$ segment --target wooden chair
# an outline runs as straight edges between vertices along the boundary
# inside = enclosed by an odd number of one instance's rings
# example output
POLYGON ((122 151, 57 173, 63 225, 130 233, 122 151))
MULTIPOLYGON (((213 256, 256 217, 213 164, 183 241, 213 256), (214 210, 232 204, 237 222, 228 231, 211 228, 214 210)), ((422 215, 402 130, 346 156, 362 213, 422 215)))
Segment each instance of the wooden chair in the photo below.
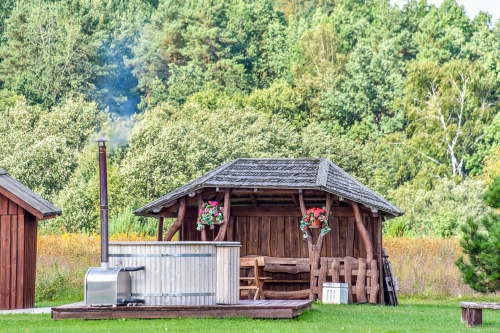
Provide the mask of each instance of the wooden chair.
POLYGON ((263 300, 265 299, 263 289, 263 285, 266 280, 273 279, 270 277, 260 277, 259 272, 258 260, 255 259, 253 267, 253 277, 240 277, 240 281, 248 282, 248 285, 240 286, 240 293, 242 290, 255 291, 254 300, 260 299, 263 300))

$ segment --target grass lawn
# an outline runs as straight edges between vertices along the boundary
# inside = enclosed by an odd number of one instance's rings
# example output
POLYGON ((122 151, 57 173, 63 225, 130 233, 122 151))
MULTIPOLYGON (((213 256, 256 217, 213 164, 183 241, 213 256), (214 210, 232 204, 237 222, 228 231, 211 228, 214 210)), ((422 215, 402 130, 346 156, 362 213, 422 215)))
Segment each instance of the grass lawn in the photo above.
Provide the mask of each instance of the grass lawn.
MULTIPOLYGON (((246 332, 254 333, 261 332, 351 332, 466 332, 472 330, 467 328, 460 321, 460 313, 459 300, 403 300, 401 305, 397 307, 361 305, 330 305, 314 304, 312 310, 305 313, 295 320, 257 320, 241 318, 223 319, 166 319, 144 320, 133 319, 103 320, 74 320, 54 321, 50 319, 50 315, 0 315, 0 333, 7 332, 121 332, 145 333, 150 332, 246 332)), ((500 332, 500 311, 489 310, 483 310, 483 325, 473 330, 475 332, 500 332)))

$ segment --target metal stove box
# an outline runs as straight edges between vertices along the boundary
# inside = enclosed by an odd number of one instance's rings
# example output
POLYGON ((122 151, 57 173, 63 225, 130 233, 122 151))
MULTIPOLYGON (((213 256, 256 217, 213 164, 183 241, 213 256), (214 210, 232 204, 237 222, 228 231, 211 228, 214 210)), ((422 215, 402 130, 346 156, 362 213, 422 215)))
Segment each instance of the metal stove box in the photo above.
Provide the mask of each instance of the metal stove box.
POLYGON ((115 305, 123 303, 123 300, 130 299, 131 295, 131 282, 130 273, 123 268, 110 268, 92 267, 87 271, 85 279, 85 305, 115 305))

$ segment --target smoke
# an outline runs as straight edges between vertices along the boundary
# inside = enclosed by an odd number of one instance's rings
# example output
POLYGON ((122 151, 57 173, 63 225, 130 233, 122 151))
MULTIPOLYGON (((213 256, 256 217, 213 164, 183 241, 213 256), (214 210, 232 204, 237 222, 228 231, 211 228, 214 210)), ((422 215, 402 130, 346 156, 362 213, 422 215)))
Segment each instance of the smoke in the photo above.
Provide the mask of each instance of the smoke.
POLYGON ((130 140, 137 118, 136 114, 129 116, 123 116, 113 113, 106 112, 108 113, 108 120, 100 130, 89 137, 89 145, 95 144, 95 141, 101 138, 104 138, 108 140, 107 146, 112 150, 119 148, 125 148, 128 144, 130 140))

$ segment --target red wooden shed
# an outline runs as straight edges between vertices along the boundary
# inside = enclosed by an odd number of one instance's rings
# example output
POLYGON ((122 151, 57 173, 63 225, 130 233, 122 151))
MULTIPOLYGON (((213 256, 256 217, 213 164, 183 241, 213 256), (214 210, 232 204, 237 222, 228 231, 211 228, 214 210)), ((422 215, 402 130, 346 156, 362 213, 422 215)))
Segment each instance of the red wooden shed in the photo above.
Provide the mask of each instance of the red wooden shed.
POLYGON ((0 168, 0 310, 30 308, 34 306, 36 269, 37 233, 37 221, 49 219, 61 214, 61 210, 8 175, 6 171, 0 168))

